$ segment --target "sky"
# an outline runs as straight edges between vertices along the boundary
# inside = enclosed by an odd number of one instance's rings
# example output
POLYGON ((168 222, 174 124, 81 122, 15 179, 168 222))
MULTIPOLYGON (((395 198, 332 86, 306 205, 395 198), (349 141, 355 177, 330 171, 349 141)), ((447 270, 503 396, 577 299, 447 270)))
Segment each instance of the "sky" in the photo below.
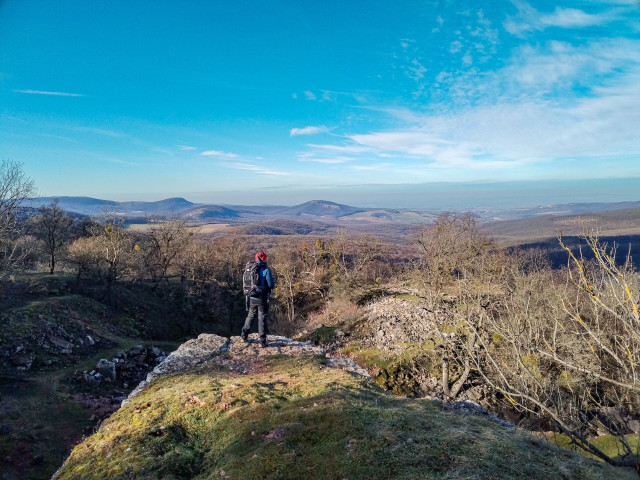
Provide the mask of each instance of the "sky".
POLYGON ((303 1, 91 0, 0 0, 0 157, 21 163, 42 196, 81 195, 118 200, 157 200, 178 195, 197 202, 240 203, 293 203, 319 198, 340 200, 342 192, 363 192, 359 203, 394 202, 390 192, 432 190, 433 185, 511 185, 515 193, 523 182, 535 182, 546 192, 583 184, 594 200, 640 200, 640 4, 637 0, 511 1, 303 1))

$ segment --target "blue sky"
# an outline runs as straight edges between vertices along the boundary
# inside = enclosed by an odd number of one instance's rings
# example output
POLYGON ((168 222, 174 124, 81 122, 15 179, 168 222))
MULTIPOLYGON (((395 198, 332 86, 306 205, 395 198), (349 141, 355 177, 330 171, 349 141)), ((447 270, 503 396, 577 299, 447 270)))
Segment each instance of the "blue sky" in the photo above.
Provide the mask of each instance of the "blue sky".
MULTIPOLYGON (((233 1, 67 1, 4 0, 0 2, 0 157, 20 161, 43 195, 83 195, 120 200, 158 199, 179 195, 194 201, 238 202, 244 198, 265 204, 327 197, 321 194, 358 185, 571 180, 623 178, 640 178, 640 7, 637 0, 547 2, 505 1, 233 1)), ((624 195, 638 197, 639 180, 624 195)))

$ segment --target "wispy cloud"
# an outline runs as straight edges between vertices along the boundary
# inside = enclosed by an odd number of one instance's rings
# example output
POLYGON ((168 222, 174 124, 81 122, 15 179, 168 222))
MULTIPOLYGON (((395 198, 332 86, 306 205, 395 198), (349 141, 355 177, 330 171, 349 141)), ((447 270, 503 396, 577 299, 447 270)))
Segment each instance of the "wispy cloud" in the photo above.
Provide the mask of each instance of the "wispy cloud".
POLYGON ((233 159, 238 158, 238 154, 214 150, 209 150, 201 153, 201 155, 206 156, 210 156, 220 158, 229 159, 233 159))
POLYGON ((299 161, 304 162, 309 162, 325 164, 342 164, 350 162, 357 160, 352 157, 343 156, 327 157, 316 157, 312 154, 300 154, 298 157, 299 161))
POLYGON ((18 93, 26 94, 45 95, 52 96, 75 97, 82 97, 86 95, 75 93, 62 92, 48 91, 35 90, 25 89, 26 90, 20 89, 14 89, 13 92, 18 93))
POLYGON ((381 153, 387 152, 422 160, 433 167, 484 170, 494 168, 514 168, 529 164, 565 159, 572 161, 583 158, 603 158, 628 155, 640 155, 637 114, 640 109, 640 99, 637 93, 637 85, 640 80, 640 72, 626 84, 601 88, 597 97, 587 97, 575 100, 571 106, 549 101, 495 104, 446 115, 425 116, 419 124, 396 130, 355 135, 349 136, 353 142, 381 153))
POLYGON ((189 151, 196 150, 196 147, 185 145, 178 145, 178 147, 180 150, 189 151))
POLYGON ((565 8, 557 7, 552 14, 544 15, 540 16, 540 23, 545 26, 553 26, 567 28, 585 27, 589 26, 600 25, 606 23, 611 19, 611 15, 597 14, 589 14, 581 10, 570 8, 565 8))
POLYGON ((317 97, 313 92, 309 91, 305 91, 304 94, 307 100, 316 100, 317 98, 317 97))
POLYGON ((353 169, 357 171, 371 171, 382 170, 390 168, 394 166, 393 164, 389 163, 376 163, 378 164, 366 165, 355 165, 354 164, 353 169))
POLYGON ((118 138, 122 139, 127 138, 134 138, 128 134, 118 131, 99 128, 91 127, 74 127, 71 129, 79 132, 95 134, 112 138, 118 138))
POLYGON ((236 162, 232 163, 221 163, 220 165, 222 166, 239 170, 243 170, 252 171, 260 174, 276 176, 287 176, 293 174, 290 172, 278 171, 261 166, 253 164, 247 163, 236 162))
POLYGON ((511 34, 518 35, 525 33, 544 30, 549 27, 570 28, 581 28, 599 25, 603 25, 618 18, 618 12, 614 11, 603 13, 591 14, 579 9, 556 7, 552 13, 542 13, 535 9, 528 3, 522 0, 511 0, 518 10, 518 14, 514 16, 508 17, 504 24, 505 29, 511 34))
POLYGON ((328 132, 327 128, 323 126, 308 126, 303 128, 292 128, 290 131, 290 136, 309 135, 324 133, 328 132))
POLYGON ((353 154, 371 153, 373 150, 369 147, 354 144, 348 145, 317 144, 308 144, 307 146, 314 149, 328 151, 353 154))
MULTIPOLYGON (((640 110, 640 96, 637 89, 640 84, 640 41, 625 39, 612 39, 575 46, 562 42, 551 42, 536 47, 526 46, 515 50, 511 61, 502 69, 486 73, 483 85, 479 86, 470 77, 451 78, 449 85, 452 91, 460 91, 477 99, 473 105, 457 105, 440 113, 427 114, 394 108, 377 110, 391 116, 399 127, 346 135, 343 144, 308 144, 312 158, 331 158, 328 152, 339 156, 351 156, 360 160, 395 156, 399 166, 407 161, 418 162, 423 166, 460 172, 473 171, 519 171, 522 167, 540 168, 548 162, 568 165, 582 160, 631 158, 640 155, 640 125, 637 114, 640 110)), ((376 164, 365 164, 357 169, 373 169, 376 164)))

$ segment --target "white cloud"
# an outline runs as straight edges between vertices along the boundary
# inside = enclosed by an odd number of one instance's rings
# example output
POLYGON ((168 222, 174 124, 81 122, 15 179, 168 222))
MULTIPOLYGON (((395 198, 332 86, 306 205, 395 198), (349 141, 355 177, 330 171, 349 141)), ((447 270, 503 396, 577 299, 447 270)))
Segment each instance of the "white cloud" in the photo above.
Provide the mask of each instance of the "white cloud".
POLYGON ((454 54, 455 54, 461 51, 463 46, 462 42, 458 41, 460 40, 454 40, 450 45, 449 49, 449 53, 454 54))
POLYGON ((189 151, 196 150, 196 147, 184 145, 178 145, 178 147, 180 150, 189 151))
POLYGON ((411 64, 407 67, 407 71, 410 78, 417 82, 421 80, 424 76, 428 69, 422 65, 418 59, 414 58, 411 62, 411 64))
POLYGON ((393 167, 394 165, 390 163, 377 163, 379 164, 365 165, 355 165, 354 164, 353 169, 359 171, 373 171, 387 169, 393 167))
POLYGON ((230 168, 255 172, 259 174, 269 175, 276 176, 287 176, 293 174, 290 172, 286 172, 273 170, 268 168, 253 164, 237 162, 233 163, 221 163, 220 165, 230 168))
POLYGON ((566 8, 556 7, 553 13, 548 15, 543 15, 538 18, 542 26, 553 26, 565 28, 584 27, 604 24, 609 21, 609 17, 607 15, 597 14, 589 14, 581 10, 570 8, 566 8))
POLYGON ((304 93, 307 100, 316 100, 317 98, 315 94, 313 92, 309 91, 305 91, 304 93))
POLYGON ((312 135, 321 133, 325 133, 329 130, 323 126, 308 126, 303 128, 292 128, 290 131, 290 136, 308 135, 312 135))
POLYGON ((571 106, 549 101, 516 102, 478 107, 449 115, 425 116, 419 124, 402 129, 349 136, 351 140, 366 148, 370 148, 379 153, 393 153, 397 155, 421 159, 434 167, 481 170, 514 168, 527 164, 551 161, 555 159, 605 158, 623 155, 640 155, 640 122, 636 114, 640 109, 640 96, 636 95, 640 76, 639 72, 624 84, 600 89, 597 97, 586 97, 575 101, 571 106))
POLYGON ((361 160, 392 155, 401 163, 411 160, 427 166, 461 172, 480 170, 498 174, 526 167, 539 168, 547 162, 572 162, 598 160, 604 166, 609 161, 615 166, 619 159, 628 159, 640 156, 640 96, 637 89, 640 84, 640 40, 613 39, 577 46, 555 41, 539 47, 527 46, 515 51, 510 64, 498 71, 486 73, 483 86, 471 77, 439 76, 451 91, 459 91, 478 99, 474 105, 448 109, 447 113, 424 115, 414 111, 392 108, 379 110, 392 116, 402 127, 347 135, 345 143, 336 145, 307 145, 323 159, 322 152, 355 157, 361 160))
POLYGON ((79 132, 95 134, 101 135, 113 138, 118 138, 122 139, 127 138, 133 138, 128 134, 121 132, 117 131, 98 128, 90 127, 74 127, 71 129, 79 132))
POLYGON ((615 74, 619 77, 625 74, 623 72, 640 65, 640 42, 622 39, 615 39, 578 47, 562 42, 554 41, 544 48, 526 46, 517 51, 511 65, 496 74, 495 79, 504 78, 513 83, 506 87, 522 96, 523 91, 528 94, 547 91, 552 88, 570 88, 576 84, 597 84, 603 81, 597 77, 615 74))
POLYGON ((524 33, 543 30, 549 27, 570 28, 581 28, 598 25, 604 25, 618 18, 620 14, 616 11, 595 14, 591 14, 579 9, 556 7, 553 13, 547 14, 541 13, 526 2, 522 0, 511 0, 518 10, 518 15, 507 18, 503 25, 508 32, 515 35, 520 35, 524 33))
POLYGON ((211 156, 220 158, 233 159, 238 157, 238 155, 234 153, 222 152, 224 151, 208 150, 210 151, 205 151, 201 153, 201 155, 206 156, 211 156))
POLYGON ((312 155, 306 154, 300 154, 298 157, 299 161, 304 162, 311 162, 325 164, 341 164, 351 162, 357 160, 352 157, 343 156, 327 157, 318 158, 312 155))
POLYGON ((307 146, 314 149, 331 151, 343 153, 356 154, 366 153, 373 152, 373 149, 369 147, 365 147, 361 145, 342 145, 320 144, 308 144, 307 146))
POLYGON ((30 90, 14 89, 13 92, 25 94, 29 94, 44 95, 53 96, 76 97, 82 97, 86 95, 76 93, 58 92, 52 91, 30 90))

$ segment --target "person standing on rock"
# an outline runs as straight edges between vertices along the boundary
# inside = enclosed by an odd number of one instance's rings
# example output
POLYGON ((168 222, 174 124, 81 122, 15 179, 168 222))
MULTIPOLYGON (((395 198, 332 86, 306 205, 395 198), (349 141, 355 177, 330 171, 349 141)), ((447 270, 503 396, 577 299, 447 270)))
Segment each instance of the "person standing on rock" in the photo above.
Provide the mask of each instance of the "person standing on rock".
POLYGON ((245 268, 243 279, 243 286, 248 314, 240 336, 246 343, 253 322, 256 317, 258 318, 258 330, 261 347, 267 347, 267 341, 269 314, 269 308, 271 291, 275 288, 275 282, 272 271, 266 264, 267 254, 260 250, 255 256, 255 262, 249 262, 245 268))

